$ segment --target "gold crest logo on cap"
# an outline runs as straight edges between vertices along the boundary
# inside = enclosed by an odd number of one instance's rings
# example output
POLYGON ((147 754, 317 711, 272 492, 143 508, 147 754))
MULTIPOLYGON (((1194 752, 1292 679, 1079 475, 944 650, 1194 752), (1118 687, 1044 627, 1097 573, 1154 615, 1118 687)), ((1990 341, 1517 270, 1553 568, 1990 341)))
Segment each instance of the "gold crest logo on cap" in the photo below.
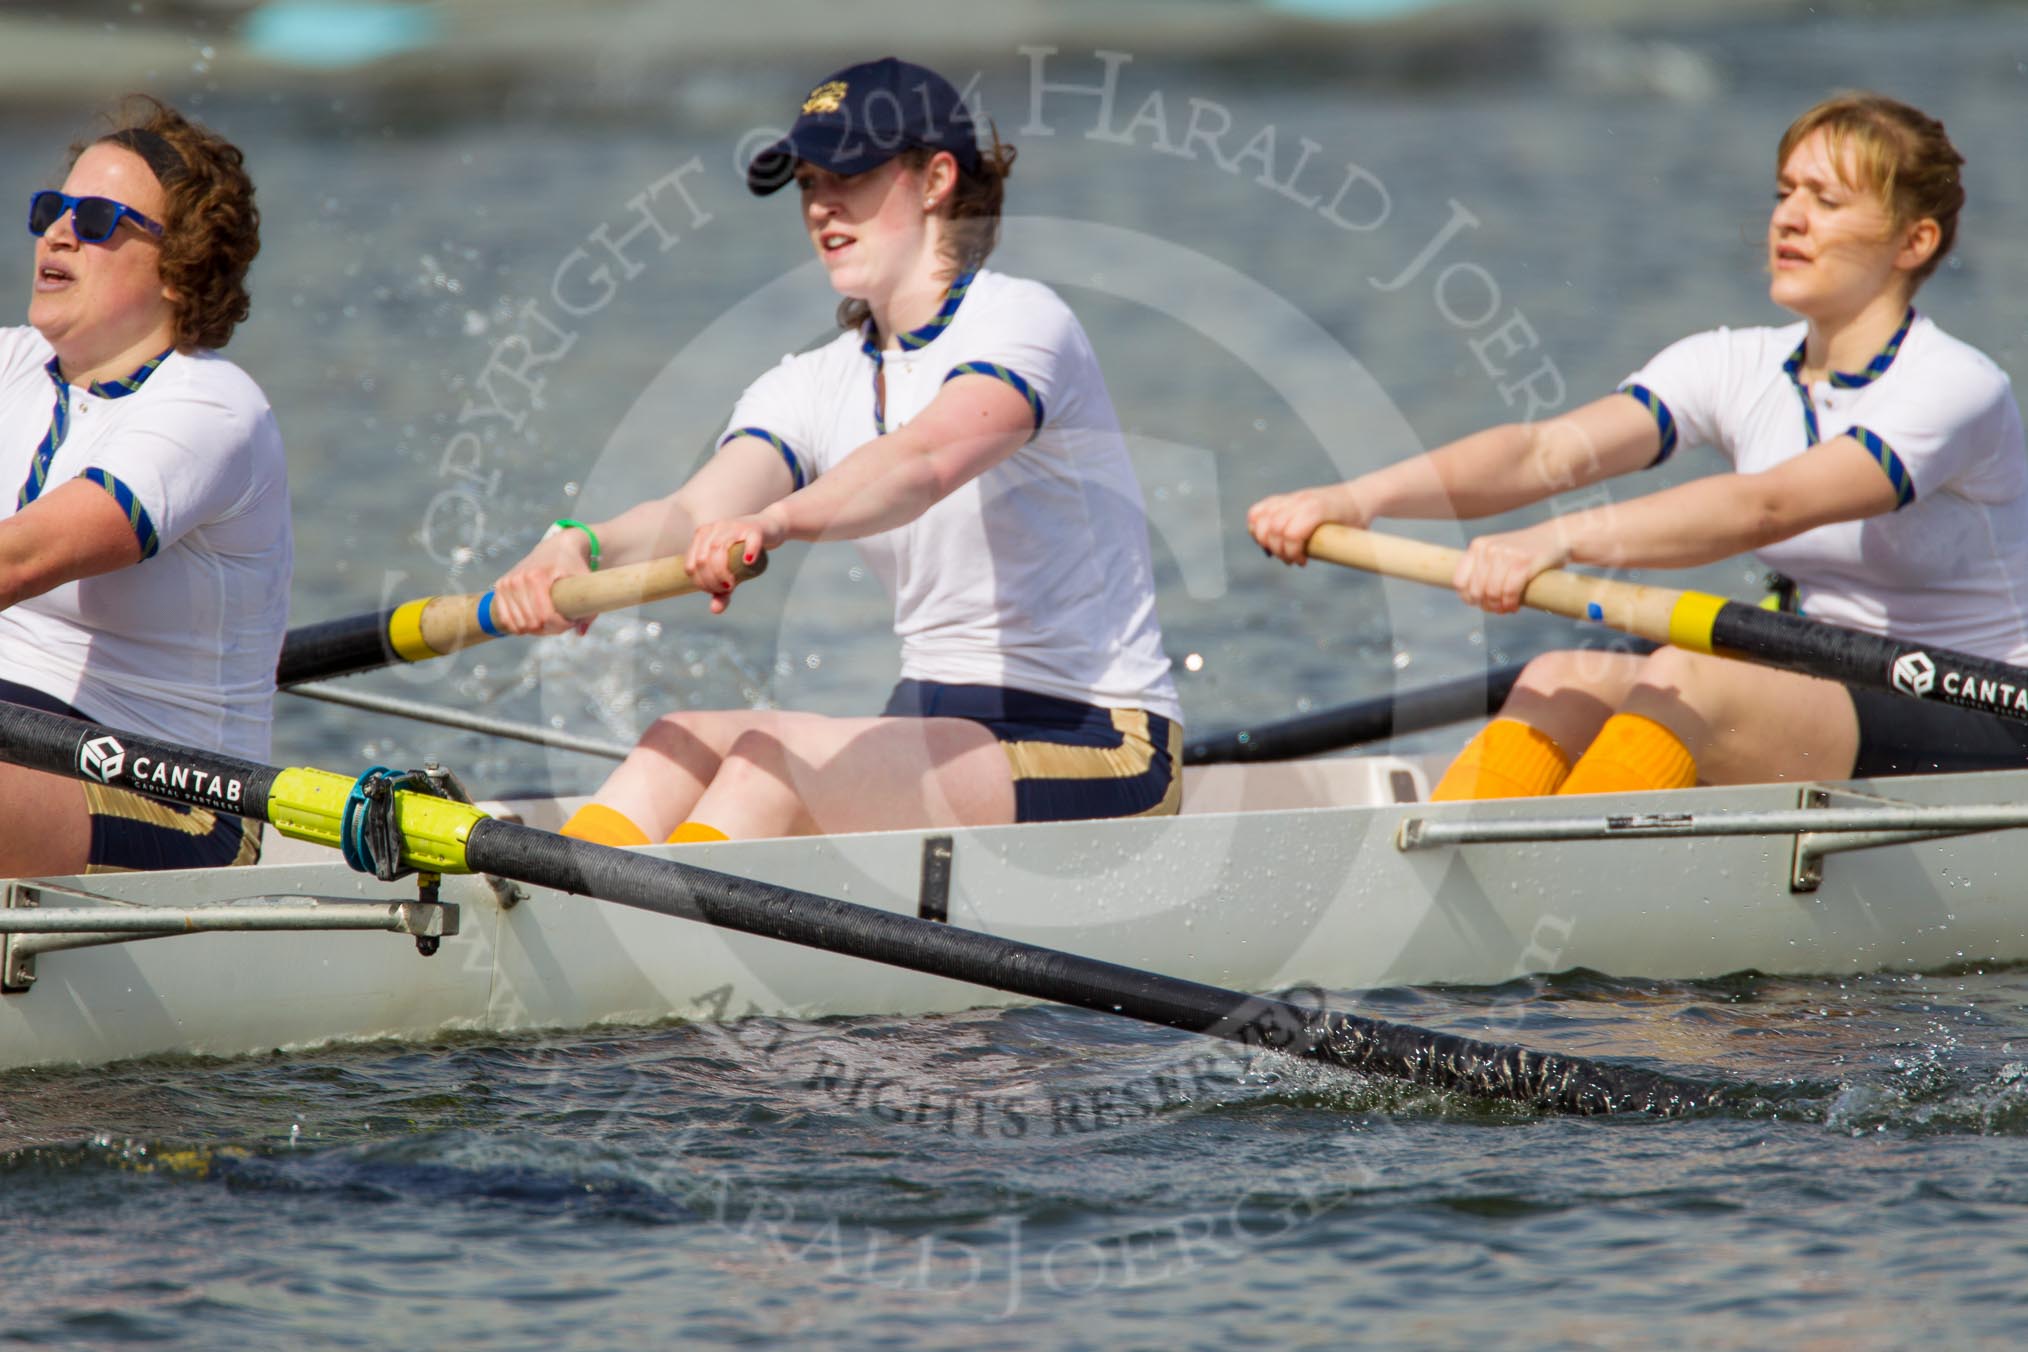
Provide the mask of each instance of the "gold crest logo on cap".
POLYGON ((834 112, 839 109, 847 92, 847 86, 844 82, 834 81, 821 85, 812 91, 800 109, 803 114, 817 114, 834 112))

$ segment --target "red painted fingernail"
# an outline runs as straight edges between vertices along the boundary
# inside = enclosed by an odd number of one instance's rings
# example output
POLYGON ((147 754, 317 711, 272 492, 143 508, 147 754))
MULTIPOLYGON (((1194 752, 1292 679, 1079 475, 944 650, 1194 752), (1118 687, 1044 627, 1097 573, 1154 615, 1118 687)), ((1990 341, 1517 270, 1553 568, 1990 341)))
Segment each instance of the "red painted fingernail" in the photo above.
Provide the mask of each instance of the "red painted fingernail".
POLYGON ((744 556, 744 562, 750 564, 755 561, 755 554, 749 553, 744 556))

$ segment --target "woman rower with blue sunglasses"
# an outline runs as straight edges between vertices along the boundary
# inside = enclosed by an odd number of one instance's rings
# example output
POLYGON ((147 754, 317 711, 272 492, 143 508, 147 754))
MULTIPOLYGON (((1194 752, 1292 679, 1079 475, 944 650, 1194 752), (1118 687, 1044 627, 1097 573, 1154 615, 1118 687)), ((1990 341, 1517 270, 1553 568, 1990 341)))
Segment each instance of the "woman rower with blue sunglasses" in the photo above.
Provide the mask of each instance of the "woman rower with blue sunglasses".
MULTIPOLYGON (((64 186, 31 195, 27 223, 36 245, 28 327, 0 329, 0 698, 252 759, 267 757, 276 663, 285 625, 292 555, 283 444, 264 395, 247 375, 217 354, 249 311, 244 277, 260 245, 252 185, 235 146, 160 104, 145 100, 129 122, 75 149, 64 186)), ((238 819, 154 802, 120 790, 0 764, 0 876, 252 863, 259 841, 238 819)))
POLYGON ((106 197, 92 196, 78 197, 56 190, 45 190, 33 194, 30 200, 29 227, 30 234, 41 238, 67 213, 71 215, 73 233, 78 242, 102 244, 110 241, 124 219, 159 240, 166 232, 161 224, 124 203, 106 197))

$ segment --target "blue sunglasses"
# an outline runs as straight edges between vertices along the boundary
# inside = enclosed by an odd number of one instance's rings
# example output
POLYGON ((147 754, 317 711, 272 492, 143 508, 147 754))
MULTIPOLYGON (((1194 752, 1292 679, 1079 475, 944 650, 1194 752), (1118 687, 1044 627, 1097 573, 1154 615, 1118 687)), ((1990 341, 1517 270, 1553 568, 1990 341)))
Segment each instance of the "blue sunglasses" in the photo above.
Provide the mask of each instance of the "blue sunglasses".
POLYGON ((164 226, 119 201, 99 196, 75 197, 55 190, 43 190, 32 195, 27 227, 32 236, 41 237, 67 212, 72 214, 74 234, 83 243, 105 243, 116 232, 122 219, 130 219, 138 226, 158 238, 164 234, 164 226))

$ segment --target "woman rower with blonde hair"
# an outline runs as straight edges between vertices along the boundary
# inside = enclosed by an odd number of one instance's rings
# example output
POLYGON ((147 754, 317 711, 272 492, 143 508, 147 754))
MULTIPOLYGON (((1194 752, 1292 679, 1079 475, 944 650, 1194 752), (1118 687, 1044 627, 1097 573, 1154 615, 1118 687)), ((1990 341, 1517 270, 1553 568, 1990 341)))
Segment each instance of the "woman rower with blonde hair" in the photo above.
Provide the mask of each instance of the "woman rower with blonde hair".
POLYGON ((1013 150, 980 143, 959 93, 936 73, 891 57, 838 71, 811 89, 788 135, 754 159, 748 186, 761 196, 794 183, 807 235, 842 300, 839 337, 766 372, 741 395, 715 454, 676 492, 599 523, 563 521, 496 585, 493 621, 507 631, 557 633, 567 626, 548 598, 556 579, 598 566, 678 553, 721 611, 736 582, 728 552, 752 559, 788 540, 854 539, 893 597, 903 676, 881 717, 848 718, 748 709, 673 713, 656 722, 565 833, 620 844, 1175 812, 1181 724, 1155 611, 1151 558, 1141 497, 1093 351, 1074 315, 1047 287, 987 270, 1013 150))
MULTIPOLYGON (((1544 423, 1494 428, 1348 482, 1267 498, 1250 510, 1252 534, 1284 562, 1302 563, 1309 534, 1325 521, 1362 526, 1382 516, 1482 518, 1666 460, 1679 446, 1708 442, 1729 457, 1734 469, 1652 494, 1473 540, 1453 579, 1464 600, 1496 613, 1513 612, 1534 576, 1567 563, 1620 567, 1690 567, 1749 551, 1793 581, 1794 604, 1810 618, 2016 663, 2028 662, 2028 448, 2008 378, 1983 354, 1946 334, 1910 303, 1953 246, 1964 196, 1960 157, 1938 121, 1884 95, 1850 92, 1811 107, 1782 136, 1766 248, 1770 298, 1802 321, 1782 328, 1715 329, 1672 344, 1607 397, 1544 423)), ((1648 656, 1550 653, 1531 661, 1505 706, 1450 767, 1435 796, 1458 798, 1584 793, 1782 779, 1821 779, 2028 765, 2028 728, 1993 717, 1668 647, 1648 656)))

